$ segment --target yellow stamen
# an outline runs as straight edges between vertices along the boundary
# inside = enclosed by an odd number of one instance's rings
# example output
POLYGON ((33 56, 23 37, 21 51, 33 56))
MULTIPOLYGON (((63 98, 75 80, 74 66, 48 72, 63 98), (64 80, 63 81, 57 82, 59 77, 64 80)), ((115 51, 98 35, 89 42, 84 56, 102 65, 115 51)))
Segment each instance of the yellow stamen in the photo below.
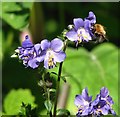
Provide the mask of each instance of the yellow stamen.
POLYGON ((51 67, 54 65, 54 60, 53 62, 54 56, 50 54, 52 53, 49 53, 48 66, 51 67))

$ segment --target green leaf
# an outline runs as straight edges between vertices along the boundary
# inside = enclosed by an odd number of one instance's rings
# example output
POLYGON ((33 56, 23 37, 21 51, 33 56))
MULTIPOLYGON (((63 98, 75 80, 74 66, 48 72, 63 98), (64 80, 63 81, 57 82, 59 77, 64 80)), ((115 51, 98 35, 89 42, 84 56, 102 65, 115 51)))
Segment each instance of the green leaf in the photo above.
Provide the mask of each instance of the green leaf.
POLYGON ((108 115, 101 116, 104 117, 119 117, 116 115, 112 115, 108 114, 108 115))
POLYGON ((28 104, 28 103, 32 105, 32 106, 36 106, 34 102, 35 100, 34 96, 32 95, 30 90, 28 89, 20 89, 16 90, 14 89, 10 91, 5 98, 4 103, 4 109, 6 114, 9 115, 14 115, 18 114, 21 108, 22 101, 23 102, 26 104, 28 104))
POLYGON ((59 115, 64 116, 62 115, 66 116, 64 115, 70 115, 70 112, 66 109, 58 109, 57 111, 57 115, 59 115))
POLYGON ((66 82, 66 77, 64 76, 59 77, 66 83, 67 81, 66 82))
POLYGON ((31 104, 27 104, 27 105, 23 103, 25 102, 22 102, 22 105, 20 110, 19 115, 26 115, 27 117, 30 116, 37 116, 36 109, 37 108, 33 108, 32 109, 31 104))
POLYGON ((0 65, 2 60, 3 54, 2 48, 3 50, 2 45, 2 39, 3 33, 2 35, 2 30, 0 30, 0 65))
POLYGON ((77 50, 75 49, 68 48, 66 52, 67 53, 67 57, 64 63, 63 68, 63 74, 67 74, 69 77, 67 80, 67 81, 70 85, 71 88, 67 104, 67 109, 71 110, 71 113, 75 115, 77 112, 77 108, 74 103, 76 93, 77 94, 81 94, 82 89, 83 89, 86 87, 88 87, 89 94, 93 96, 93 100, 94 100, 96 95, 100 92, 100 89, 104 86, 108 88, 109 92, 115 103, 113 106, 113 108, 117 113, 118 111, 118 48, 113 45, 109 43, 103 43, 99 45, 90 52, 83 48, 82 47, 77 50))
POLYGON ((52 109, 52 104, 50 100, 46 100, 44 103, 45 106, 48 112, 50 112, 52 109))
MULTIPOLYGON (((66 77, 64 76, 59 77, 66 83, 66 77)), ((51 74, 53 74, 57 76, 59 75, 55 72, 51 72, 51 74)))
POLYGON ((53 74, 58 76, 58 74, 54 72, 50 72, 53 74))
POLYGON ((0 14, 0 17, 4 20, 10 25, 14 28, 16 29, 23 30, 23 28, 25 28, 28 24, 29 22, 30 10, 32 6, 32 2, 26 2, 22 3, 21 1, 21 3, 17 2, 2 2, 2 14, 0 14))
POLYGON ((56 89, 49 89, 49 92, 56 92, 56 89))
MULTIPOLYGON (((74 115, 77 113, 77 108, 74 103, 75 97, 77 94, 81 94, 82 88, 83 90, 86 86, 88 89, 89 95, 92 95, 93 97, 92 99, 94 100, 96 96, 100 91, 100 90, 103 86, 107 87, 110 93, 110 95, 113 99, 114 103, 113 108, 117 114, 118 112, 118 48, 114 45, 110 43, 103 43, 98 45, 90 52, 85 49, 86 48, 81 47, 77 50, 78 49, 67 48, 66 53, 67 57, 63 64, 62 75, 67 76, 68 76, 66 79, 68 84, 70 85, 70 91, 69 96, 67 102, 66 108, 69 110, 70 110, 71 114, 74 115)), ((52 73, 53 72, 57 73, 58 71, 58 67, 53 69, 52 68, 52 73)), ((62 87, 63 81, 62 83, 61 81, 61 89, 62 87)), ((48 70, 50 73, 51 71, 51 70, 48 70)))

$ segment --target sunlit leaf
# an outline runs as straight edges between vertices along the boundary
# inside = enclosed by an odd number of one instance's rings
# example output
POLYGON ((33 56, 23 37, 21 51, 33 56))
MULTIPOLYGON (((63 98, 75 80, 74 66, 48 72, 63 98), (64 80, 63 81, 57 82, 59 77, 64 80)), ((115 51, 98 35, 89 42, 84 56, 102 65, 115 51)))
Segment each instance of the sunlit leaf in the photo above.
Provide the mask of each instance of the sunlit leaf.
POLYGON ((64 76, 59 77, 66 83, 67 81, 66 82, 66 77, 64 76))
POLYGON ((86 87, 88 87, 89 94, 93 96, 93 99, 95 99, 95 97, 99 92, 102 86, 103 88, 103 86, 107 87, 110 92, 111 97, 112 96, 115 103, 114 106, 115 111, 119 111, 117 109, 118 100, 117 96, 118 98, 118 52, 117 48, 113 45, 108 43, 104 43, 102 44, 97 46, 92 52, 88 52, 87 50, 83 48, 75 49, 67 49, 66 54, 67 52, 67 58, 64 63, 63 69, 63 73, 68 75, 69 77, 67 80, 67 81, 70 85, 71 88, 68 100, 67 107, 73 114, 75 114, 77 113, 77 109, 75 105, 74 104, 75 95, 78 94, 80 94, 82 89, 86 87))
POLYGON ((2 30, 0 30, 0 63, 2 60, 3 55, 2 50, 2 30))
POLYGON ((49 89, 49 92, 56 92, 56 89, 49 89))
POLYGON ((22 89, 14 90, 14 89, 10 91, 5 98, 4 103, 4 109, 6 114, 9 115, 14 115, 19 113, 21 106, 22 102, 24 102, 25 104, 29 104, 28 103, 32 105, 33 106, 35 106, 35 102, 34 104, 35 99, 33 95, 31 94, 30 90, 26 89, 22 89))
POLYGON ((46 108, 48 111, 49 112, 50 112, 52 108, 52 104, 50 100, 46 100, 44 103, 46 108))
POLYGON ((21 30, 27 26, 29 22, 30 10, 32 6, 32 2, 22 2, 24 3, 20 2, 22 3, 18 2, 3 2, 2 5, 2 14, 0 16, 1 17, 10 25, 14 28, 17 29, 21 30))
POLYGON ((68 115, 66 117, 71 114, 70 113, 67 109, 58 109, 57 111, 57 115, 63 116, 68 115))

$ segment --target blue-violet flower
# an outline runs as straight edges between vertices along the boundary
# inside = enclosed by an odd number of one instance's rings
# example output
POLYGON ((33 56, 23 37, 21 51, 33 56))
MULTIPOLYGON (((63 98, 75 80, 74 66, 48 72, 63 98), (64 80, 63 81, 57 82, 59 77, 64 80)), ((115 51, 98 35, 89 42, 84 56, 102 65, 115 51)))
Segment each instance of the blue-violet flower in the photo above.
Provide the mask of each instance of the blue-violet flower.
POLYGON ((86 28, 89 32, 93 39, 94 37, 95 39, 95 37, 92 30, 93 30, 93 27, 96 22, 96 18, 95 14, 91 11, 90 10, 88 17, 84 18, 85 26, 86 28))
POLYGON ((64 45, 62 41, 63 40, 61 40, 57 38, 54 39, 50 42, 46 39, 42 41, 41 42, 41 50, 42 48, 41 57, 43 58, 44 62, 44 66, 46 69, 50 69, 54 67, 55 67, 56 63, 56 62, 60 62, 59 63, 64 61, 65 57, 66 59, 66 55, 62 50, 62 49, 64 45))
POLYGON ((92 112, 93 110, 93 115, 98 116, 98 117, 102 115, 112 114, 115 115, 115 112, 112 108, 112 106, 114 103, 111 97, 110 95, 109 97, 109 92, 107 88, 106 87, 102 87, 100 91, 100 94, 97 95, 95 100, 91 103, 91 105, 93 109, 92 112))
POLYGON ((18 47, 18 49, 14 51, 18 52, 17 53, 19 58, 23 60, 23 64, 27 67, 30 67, 34 69, 35 68, 37 68, 42 60, 39 56, 40 56, 41 51, 40 48, 40 44, 36 44, 34 45, 30 40, 27 34, 25 37, 25 39, 22 43, 22 47, 18 47))
POLYGON ((73 41, 77 44, 75 45, 78 46, 78 44, 84 42, 89 42, 87 41, 92 40, 92 36, 94 36, 92 32, 92 27, 94 23, 95 25, 96 21, 96 17, 93 12, 90 11, 89 14, 89 16, 83 20, 82 18, 74 18, 73 20, 73 24, 74 24, 72 29, 66 33, 66 37, 71 41, 73 41))
POLYGON ((78 117, 90 117, 88 116, 101 117, 103 115, 107 115, 109 114, 116 115, 115 111, 112 108, 112 106, 114 103, 111 96, 110 97, 109 92, 107 88, 106 87, 102 87, 100 91, 100 94, 97 95, 95 100, 93 101, 92 102, 92 97, 90 96, 89 98, 88 94, 88 90, 86 88, 84 89, 83 90, 81 95, 76 95, 75 100, 75 104, 78 108, 78 111, 76 115, 78 117))
POLYGON ((89 115, 88 114, 91 112, 90 103, 92 99, 92 96, 90 96, 89 97, 88 92, 87 88, 86 88, 82 90, 82 94, 80 95, 76 95, 75 100, 74 104, 75 102, 75 104, 78 108, 78 113, 76 115, 77 117, 89 115))

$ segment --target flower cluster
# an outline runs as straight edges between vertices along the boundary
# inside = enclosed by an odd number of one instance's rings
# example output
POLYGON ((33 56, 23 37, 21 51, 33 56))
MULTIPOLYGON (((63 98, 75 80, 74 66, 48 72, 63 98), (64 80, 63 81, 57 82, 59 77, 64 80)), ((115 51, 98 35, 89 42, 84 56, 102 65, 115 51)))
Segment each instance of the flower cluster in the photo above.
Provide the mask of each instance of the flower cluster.
POLYGON ((113 114, 114 115, 116 114, 114 110, 113 111, 112 106, 114 103, 111 96, 110 97, 109 92, 107 88, 106 87, 102 87, 100 91, 100 94, 97 95, 95 100, 93 102, 92 100, 92 96, 90 96, 89 97, 88 92, 87 88, 86 88, 82 90, 82 94, 80 95, 76 95, 75 100, 75 104, 78 108, 78 111, 76 115, 78 117, 86 117, 91 115, 92 117, 92 115, 96 117, 99 117, 103 115, 113 114))
POLYGON ((93 39, 91 38, 95 36, 94 35, 92 31, 92 28, 93 26, 96 22, 96 17, 92 11, 90 11, 88 17, 84 18, 84 20, 81 18, 74 18, 73 21, 73 25, 70 29, 66 34, 66 36, 70 41, 74 41, 76 44, 77 47, 79 45, 77 44, 84 42, 88 42, 88 41, 93 39))
POLYGON ((14 51, 18 54, 19 59, 23 60, 23 64, 27 67, 36 68, 40 65, 40 63, 44 61, 44 66, 47 70, 48 69, 55 67, 56 63, 57 62, 61 63, 60 62, 64 61, 65 57, 66 59, 66 55, 62 50, 62 49, 64 45, 62 41, 60 39, 56 38, 54 39, 50 42, 46 39, 41 41, 41 43, 35 44, 32 43, 29 38, 27 34, 25 37, 25 39, 22 43, 22 47, 17 47, 19 48, 14 51))

